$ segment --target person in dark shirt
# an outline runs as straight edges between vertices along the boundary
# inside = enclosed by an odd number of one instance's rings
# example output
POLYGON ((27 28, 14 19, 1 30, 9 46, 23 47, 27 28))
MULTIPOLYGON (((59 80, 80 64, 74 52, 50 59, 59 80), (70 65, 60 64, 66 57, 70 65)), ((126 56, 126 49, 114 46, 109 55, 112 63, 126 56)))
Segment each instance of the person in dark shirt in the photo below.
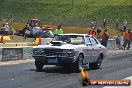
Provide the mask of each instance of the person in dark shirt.
POLYGON ((107 32, 108 29, 104 29, 104 31, 102 35, 101 36, 101 44, 106 47, 107 47, 107 42, 109 38, 109 34, 107 32))

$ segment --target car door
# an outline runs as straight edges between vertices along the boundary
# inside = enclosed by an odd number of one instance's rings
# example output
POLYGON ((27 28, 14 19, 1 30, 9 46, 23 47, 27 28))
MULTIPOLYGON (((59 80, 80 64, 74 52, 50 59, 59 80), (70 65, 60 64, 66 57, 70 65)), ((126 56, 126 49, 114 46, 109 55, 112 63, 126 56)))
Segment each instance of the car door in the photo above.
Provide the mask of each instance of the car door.
POLYGON ((99 52, 97 48, 98 43, 99 42, 95 41, 94 37, 90 36, 86 36, 85 40, 86 38, 86 53, 85 51, 86 57, 88 62, 95 62, 97 60, 99 53, 99 52))
POLYGON ((92 62, 93 57, 94 58, 92 54, 93 54, 93 46, 90 39, 90 36, 85 36, 85 42, 86 48, 83 50, 84 54, 85 57, 84 62, 92 62))
POLYGON ((93 36, 92 37, 91 35, 90 40, 92 44, 92 52, 93 50, 92 55, 96 62, 96 59, 98 59, 100 52, 100 51, 102 47, 100 46, 102 46, 97 39, 93 36))

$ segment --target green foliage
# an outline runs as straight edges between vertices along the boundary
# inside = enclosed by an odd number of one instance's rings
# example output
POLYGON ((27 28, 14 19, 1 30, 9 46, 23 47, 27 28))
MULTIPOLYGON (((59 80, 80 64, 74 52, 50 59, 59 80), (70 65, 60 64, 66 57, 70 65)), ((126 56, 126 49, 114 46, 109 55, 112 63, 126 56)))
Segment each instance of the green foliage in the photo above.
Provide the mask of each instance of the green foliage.
POLYGON ((129 22, 127 23, 132 23, 132 0, 4 0, 0 0, 0 15, 1 19, 6 18, 7 18, 8 14, 13 14, 14 16, 14 20, 17 21, 25 22, 26 19, 33 17, 39 18, 44 20, 47 21, 51 20, 52 21, 61 21, 63 22, 67 20, 70 22, 69 19, 73 19, 76 25, 80 23, 78 21, 81 17, 82 18, 80 22, 82 22, 82 25, 87 25, 85 22, 85 20, 95 20, 95 18, 98 22, 102 22, 104 18, 108 20, 111 23, 117 20, 117 19, 122 22, 122 21, 126 19, 129 22), (78 19, 77 21, 75 21, 75 19, 78 19), (73 1, 73 3, 71 2, 73 1))

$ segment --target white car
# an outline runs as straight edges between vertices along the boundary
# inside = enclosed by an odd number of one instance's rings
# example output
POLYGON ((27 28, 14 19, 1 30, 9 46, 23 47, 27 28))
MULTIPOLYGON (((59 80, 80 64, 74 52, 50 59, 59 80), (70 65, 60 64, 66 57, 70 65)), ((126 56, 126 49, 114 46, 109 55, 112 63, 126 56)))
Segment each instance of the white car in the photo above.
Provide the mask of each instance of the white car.
POLYGON ((48 44, 47 45, 43 45, 35 46, 33 49, 33 56, 35 60, 36 69, 38 70, 42 70, 43 66, 46 65, 60 65, 65 67, 69 67, 73 70, 78 72, 84 65, 89 64, 89 68, 96 69, 100 68, 101 64, 101 63, 103 59, 107 54, 107 49, 102 45, 100 43, 95 37, 87 34, 60 34, 56 36, 55 36, 52 41, 48 44))

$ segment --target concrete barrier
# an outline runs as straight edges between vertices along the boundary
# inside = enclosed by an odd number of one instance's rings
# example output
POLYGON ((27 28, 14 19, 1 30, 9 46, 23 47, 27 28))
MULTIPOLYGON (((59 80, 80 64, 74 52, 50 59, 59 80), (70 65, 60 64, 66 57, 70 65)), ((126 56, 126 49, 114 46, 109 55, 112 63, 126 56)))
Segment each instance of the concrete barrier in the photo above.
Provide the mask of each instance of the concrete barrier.
POLYGON ((32 56, 33 46, 17 46, 15 47, 0 47, 0 61, 6 61, 10 60, 23 59, 30 59, 31 58, 32 60, 32 56))
POLYGON ((2 49, 0 47, 0 61, 2 61, 2 49))
POLYGON ((33 48, 31 47, 25 47, 27 48, 23 48, 23 59, 32 59, 33 57, 32 56, 33 52, 33 48))
POLYGON ((3 48, 2 51, 2 61, 13 60, 18 59, 22 59, 23 57, 23 53, 22 48, 3 48))
POLYGON ((107 44, 107 48, 110 49, 116 49, 116 43, 115 39, 109 39, 107 44))
MULTIPOLYGON (((114 39, 108 39, 107 45, 107 49, 116 49, 116 40, 114 39)), ((98 40, 101 42, 101 39, 98 40)))

